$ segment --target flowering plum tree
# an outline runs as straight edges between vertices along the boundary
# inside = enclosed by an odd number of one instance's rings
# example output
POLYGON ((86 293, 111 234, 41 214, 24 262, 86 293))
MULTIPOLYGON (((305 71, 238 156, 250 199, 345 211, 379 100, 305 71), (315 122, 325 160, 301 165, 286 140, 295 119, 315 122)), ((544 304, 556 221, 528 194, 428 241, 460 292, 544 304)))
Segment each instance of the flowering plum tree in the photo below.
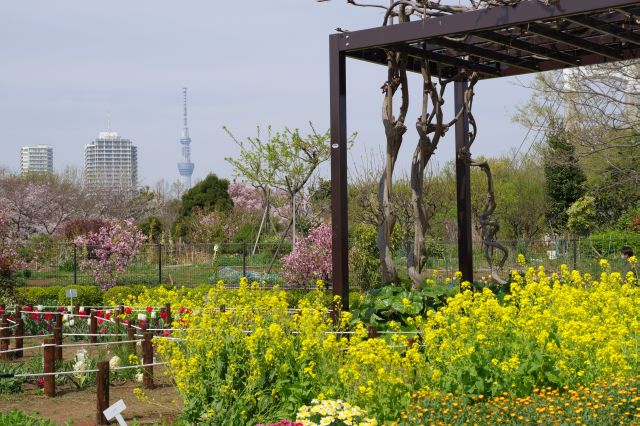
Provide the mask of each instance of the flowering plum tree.
POLYGON ((80 236, 74 240, 75 244, 83 246, 89 251, 90 255, 80 264, 81 268, 90 270, 98 284, 105 290, 115 285, 118 274, 123 273, 138 252, 142 243, 146 240, 146 236, 135 226, 132 219, 121 221, 109 220, 106 226, 101 226, 98 232, 90 232, 86 235, 80 236))
POLYGON ((323 223, 322 225, 312 228, 306 238, 301 239, 297 241, 291 254, 284 256, 282 260, 284 277, 290 282, 307 282, 313 279, 328 279, 331 277, 332 265, 332 239, 331 226, 323 223))
POLYGON ((16 250, 17 242, 12 233, 10 223, 10 209, 0 206, 0 295, 11 295, 14 283, 12 278, 15 270, 21 267, 22 263, 18 258, 16 250))

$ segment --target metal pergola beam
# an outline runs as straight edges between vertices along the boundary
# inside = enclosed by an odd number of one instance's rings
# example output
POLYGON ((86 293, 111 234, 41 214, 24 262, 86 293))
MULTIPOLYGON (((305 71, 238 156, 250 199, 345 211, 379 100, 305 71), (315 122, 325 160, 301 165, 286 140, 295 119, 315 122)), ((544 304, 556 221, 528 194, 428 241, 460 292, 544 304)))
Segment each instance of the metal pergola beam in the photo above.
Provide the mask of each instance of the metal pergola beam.
POLYGON ((452 40, 445 38, 437 38, 433 41, 440 45, 457 51, 462 52, 481 58, 512 66, 530 72, 535 72, 539 70, 538 66, 535 62, 526 60, 519 59, 515 57, 498 52, 483 48, 478 46, 452 40))
POLYGON ((507 48, 512 48, 532 54, 537 55, 571 66, 579 66, 581 61, 577 58, 567 54, 542 47, 542 46, 529 43, 521 40, 516 37, 508 36, 494 32, 475 33, 475 35, 479 38, 496 43, 507 48))
POLYGON ((476 63, 456 57, 442 54, 427 50, 420 49, 412 46, 403 47, 408 55, 437 63, 448 65, 457 68, 462 68, 478 72, 482 74, 493 76, 500 76, 500 71, 498 68, 476 63))
POLYGON ((590 28, 602 33, 605 34, 611 35, 621 40, 635 44, 640 46, 640 36, 632 32, 627 31, 621 28, 616 25, 601 21, 594 18, 583 16, 569 17, 568 20, 582 26, 590 28))
POLYGON ((561 31, 555 30, 545 25, 539 24, 531 23, 522 28, 526 30, 526 31, 553 40, 590 52, 615 60, 622 60, 623 58, 621 53, 611 48, 593 43, 579 37, 571 35, 561 31))
POLYGON ((457 14, 415 21, 407 23, 343 33, 339 43, 340 51, 346 51, 367 48, 409 43, 437 37, 450 36, 478 31, 492 31, 498 29, 518 26, 533 22, 560 18, 592 12, 599 12, 617 8, 622 8, 638 4, 638 0, 554 0, 548 5, 538 0, 519 3, 514 6, 504 6, 478 10, 457 14))

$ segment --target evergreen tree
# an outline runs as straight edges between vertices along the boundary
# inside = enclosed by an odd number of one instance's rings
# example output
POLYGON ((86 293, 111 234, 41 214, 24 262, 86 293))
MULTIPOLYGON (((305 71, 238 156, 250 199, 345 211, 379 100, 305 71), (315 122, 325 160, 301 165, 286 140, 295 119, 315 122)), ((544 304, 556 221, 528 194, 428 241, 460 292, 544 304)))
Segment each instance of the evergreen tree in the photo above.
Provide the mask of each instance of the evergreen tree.
POLYGON ((547 137, 547 146, 544 158, 544 169, 547 194, 549 201, 547 220, 550 227, 556 231, 566 230, 568 218, 567 209, 585 194, 584 186, 586 177, 577 160, 574 146, 568 141, 560 125, 556 125, 551 128, 547 137))
POLYGON ((194 208, 200 208, 205 211, 211 210, 222 211, 226 211, 233 207, 233 203, 228 191, 229 182, 225 179, 220 179, 214 174, 209 174, 206 178, 195 185, 183 194, 182 199, 182 204, 180 212, 182 217, 190 216, 194 208))

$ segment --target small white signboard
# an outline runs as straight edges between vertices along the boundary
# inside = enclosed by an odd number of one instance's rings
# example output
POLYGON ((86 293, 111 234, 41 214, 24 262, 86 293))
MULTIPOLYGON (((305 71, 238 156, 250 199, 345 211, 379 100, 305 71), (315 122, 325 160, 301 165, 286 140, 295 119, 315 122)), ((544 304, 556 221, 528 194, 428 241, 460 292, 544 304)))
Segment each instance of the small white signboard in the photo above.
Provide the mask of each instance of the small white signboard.
POLYGON ((109 420, 115 419, 120 426, 128 426, 121 414, 126 408, 125 402, 121 399, 103 411, 103 413, 106 419, 109 420))
POLYGON ((77 289, 68 289, 64 292, 66 292, 66 297, 69 298, 73 298, 77 297, 77 289))

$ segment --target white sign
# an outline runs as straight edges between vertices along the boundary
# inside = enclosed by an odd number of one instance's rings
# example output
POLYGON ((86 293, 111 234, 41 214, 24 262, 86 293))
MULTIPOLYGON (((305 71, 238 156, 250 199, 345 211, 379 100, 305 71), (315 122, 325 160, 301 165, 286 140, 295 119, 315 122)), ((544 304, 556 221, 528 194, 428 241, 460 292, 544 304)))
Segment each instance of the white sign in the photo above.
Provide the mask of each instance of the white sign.
POLYGON ((76 298, 77 296, 77 289, 68 289, 65 291, 67 299, 68 298, 76 298))
POLYGON ((108 408, 103 411, 103 413, 106 419, 109 420, 115 419, 120 426, 128 426, 121 414, 126 408, 125 402, 121 399, 108 408))

